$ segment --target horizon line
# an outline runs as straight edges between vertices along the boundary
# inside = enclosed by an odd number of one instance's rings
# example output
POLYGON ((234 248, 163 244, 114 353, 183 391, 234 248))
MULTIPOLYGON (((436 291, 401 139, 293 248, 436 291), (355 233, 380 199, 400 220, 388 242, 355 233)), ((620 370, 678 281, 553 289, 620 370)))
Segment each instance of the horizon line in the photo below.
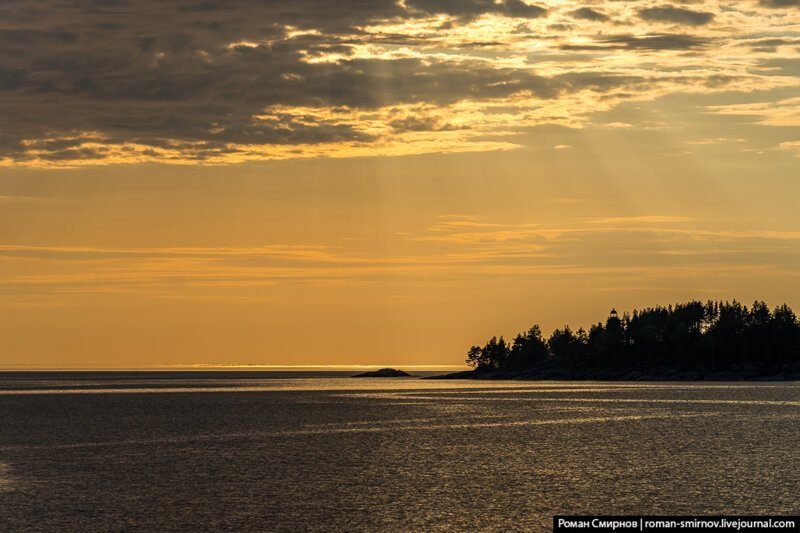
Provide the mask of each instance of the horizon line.
POLYGON ((468 365, 428 364, 407 365, 399 364, 351 364, 323 365, 319 364, 299 365, 242 364, 188 364, 137 366, 68 365, 42 365, 21 363, 0 365, 0 371, 28 370, 33 371, 156 371, 183 370, 286 370, 292 371, 309 370, 338 370, 361 369, 400 368, 426 370, 434 370, 467 369, 468 365))

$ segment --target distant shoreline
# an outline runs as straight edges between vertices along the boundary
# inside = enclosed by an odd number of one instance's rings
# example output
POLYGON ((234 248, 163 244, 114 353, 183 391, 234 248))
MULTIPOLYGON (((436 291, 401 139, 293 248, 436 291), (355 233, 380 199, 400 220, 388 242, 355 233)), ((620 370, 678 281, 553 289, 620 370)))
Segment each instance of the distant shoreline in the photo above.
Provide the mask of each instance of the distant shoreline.
POLYGON ((800 381, 800 370, 790 370, 777 372, 766 369, 735 369, 706 372, 694 370, 662 369, 615 371, 603 371, 596 369, 562 368, 554 366, 543 366, 539 368, 532 368, 521 370, 507 370, 485 371, 471 370, 426 377, 422 379, 461 380, 485 380, 489 381, 504 380, 547 381, 615 381, 648 382, 778 382, 800 381))
MULTIPOLYGON (((309 379, 314 378, 325 379, 334 378, 351 380, 354 371, 338 370, 323 370, 309 371, 293 370, 289 371, 271 370, 0 370, 0 385, 4 382, 12 382, 24 380, 110 380, 114 381, 137 380, 157 380, 161 381, 180 380, 206 381, 211 380, 231 381, 233 380, 250 381, 281 379, 309 379)), ((449 370, 414 371, 414 377, 426 377, 452 372, 449 370)))

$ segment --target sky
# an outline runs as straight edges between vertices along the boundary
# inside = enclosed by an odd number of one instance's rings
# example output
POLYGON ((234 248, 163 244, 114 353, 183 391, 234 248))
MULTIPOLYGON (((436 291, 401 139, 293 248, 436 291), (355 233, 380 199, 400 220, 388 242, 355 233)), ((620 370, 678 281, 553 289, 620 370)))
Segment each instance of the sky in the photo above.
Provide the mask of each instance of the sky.
POLYGON ((146 368, 179 365, 462 365, 468 348, 498 333, 509 337, 537 322, 547 332, 567 324, 586 327, 605 318, 612 307, 620 311, 693 299, 757 300, 800 307, 800 0, 539 0, 270 0, 155 1, 151 0, 22 0, 0 3, 0 368, 146 368))

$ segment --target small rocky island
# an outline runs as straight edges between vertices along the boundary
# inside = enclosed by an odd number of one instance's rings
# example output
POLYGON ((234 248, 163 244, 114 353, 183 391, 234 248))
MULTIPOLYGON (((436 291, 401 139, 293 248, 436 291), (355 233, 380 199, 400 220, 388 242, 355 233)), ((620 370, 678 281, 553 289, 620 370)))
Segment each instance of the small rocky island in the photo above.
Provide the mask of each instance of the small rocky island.
POLYGON ((749 308, 735 301, 695 301, 663 307, 648 308, 620 315, 613 308, 605 323, 598 322, 588 330, 556 329, 548 339, 537 324, 516 336, 512 342, 494 336, 483 346, 472 346, 467 355, 467 363, 473 370, 435 377, 442 379, 610 380, 729 381, 752 380, 800 380, 800 319, 785 303, 771 311, 763 301, 757 301, 749 308))
POLYGON ((384 368, 376 371, 372 371, 358 374, 351 377, 372 377, 385 378, 408 377, 413 377, 412 375, 400 370, 389 368, 384 368))

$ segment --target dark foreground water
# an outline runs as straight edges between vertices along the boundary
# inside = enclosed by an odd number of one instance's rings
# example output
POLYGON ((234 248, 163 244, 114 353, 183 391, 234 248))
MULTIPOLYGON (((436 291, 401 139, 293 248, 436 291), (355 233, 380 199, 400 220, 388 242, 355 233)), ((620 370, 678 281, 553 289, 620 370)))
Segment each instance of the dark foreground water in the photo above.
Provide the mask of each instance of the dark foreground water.
POLYGON ((800 384, 738 384, 506 383, 363 379, 336 377, 254 379, 220 375, 51 375, 0 378, 0 531, 238 530, 317 531, 549 530, 552 514, 800 514, 800 384))

